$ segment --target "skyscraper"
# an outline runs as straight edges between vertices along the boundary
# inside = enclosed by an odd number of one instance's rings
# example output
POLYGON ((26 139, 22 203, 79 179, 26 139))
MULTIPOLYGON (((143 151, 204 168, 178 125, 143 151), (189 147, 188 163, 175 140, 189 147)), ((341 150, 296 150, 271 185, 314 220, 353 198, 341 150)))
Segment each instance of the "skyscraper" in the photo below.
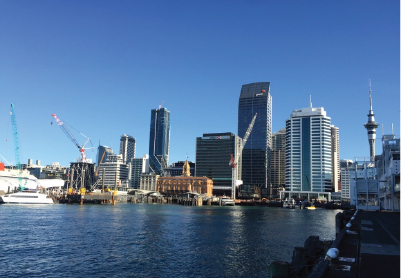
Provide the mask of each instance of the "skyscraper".
POLYGON ((368 138, 370 149, 370 154, 371 160, 374 160, 375 154, 375 144, 376 134, 376 130, 379 125, 379 124, 375 122, 373 110, 372 105, 372 94, 370 80, 369 81, 369 85, 370 103, 370 108, 368 116, 368 122, 364 125, 368 132, 368 138))
POLYGON ((149 157, 146 153, 142 158, 132 158, 129 164, 128 163, 129 171, 129 175, 128 173, 130 187, 134 188, 135 189, 139 189, 140 187, 140 176, 144 173, 148 173, 149 171, 149 157))
POLYGON ((270 183, 274 189, 280 188, 285 186, 285 158, 286 134, 285 127, 272 135, 272 145, 270 165, 270 183))
POLYGON ((150 171, 163 176, 164 169, 168 166, 169 152, 170 128, 170 112, 165 108, 158 107, 160 108, 151 110, 150 134, 149 141, 149 163, 150 171))
MULTIPOLYGON (((215 133, 203 134, 203 137, 196 137, 196 154, 195 173, 196 177, 207 177, 213 180, 213 194, 218 195, 223 195, 232 196, 232 169, 229 165, 231 156, 232 154, 235 158, 238 154, 238 147, 242 140, 239 136, 229 132, 224 133, 215 133)), ((241 174, 241 164, 239 161, 234 172, 234 179, 238 181, 241 174)))
POLYGON ((272 98, 270 92, 270 82, 259 82, 243 85, 242 87, 239 99, 238 114, 238 136, 243 138, 250 123, 255 114, 258 113, 254 126, 242 153, 242 175, 243 185, 242 190, 255 190, 251 188, 258 188, 267 194, 269 182, 268 179, 269 174, 268 167, 271 145, 272 108, 272 98))
POLYGON ((330 128, 331 119, 327 117, 323 107, 313 109, 311 103, 309 108, 294 110, 290 118, 286 122, 286 189, 293 195, 309 199, 322 198, 322 195, 328 197, 329 194, 322 194, 325 192, 331 192, 332 188, 331 139, 331 126, 330 128))
POLYGON ((331 149, 332 171, 332 186, 333 192, 337 192, 341 191, 340 174, 340 165, 339 144, 339 128, 334 126, 331 126, 331 149))
POLYGON ((120 154, 122 154, 123 162, 123 163, 127 164, 132 160, 130 159, 135 158, 136 142, 135 138, 131 136, 124 134, 122 136, 121 134, 120 145, 120 154))

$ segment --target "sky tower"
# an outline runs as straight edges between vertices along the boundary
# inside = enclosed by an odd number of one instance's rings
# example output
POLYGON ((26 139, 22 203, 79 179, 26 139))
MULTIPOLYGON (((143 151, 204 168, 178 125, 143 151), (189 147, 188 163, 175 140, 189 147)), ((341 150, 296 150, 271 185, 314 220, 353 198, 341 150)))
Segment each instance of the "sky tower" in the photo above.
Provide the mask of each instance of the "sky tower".
POLYGON ((376 134, 376 130, 379 125, 379 124, 375 122, 373 110, 372 105, 372 99, 371 82, 369 78, 369 84, 370 104, 370 108, 368 116, 368 122, 364 125, 368 132, 368 138, 370 149, 370 156, 372 160, 374 159, 375 155, 375 144, 376 134))

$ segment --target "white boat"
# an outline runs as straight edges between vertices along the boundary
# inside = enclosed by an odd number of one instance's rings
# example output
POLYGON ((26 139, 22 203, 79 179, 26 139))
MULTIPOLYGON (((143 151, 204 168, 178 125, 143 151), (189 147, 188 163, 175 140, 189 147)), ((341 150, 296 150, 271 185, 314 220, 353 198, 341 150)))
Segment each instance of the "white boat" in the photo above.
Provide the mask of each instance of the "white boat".
POLYGON ((222 197, 221 199, 220 197, 221 203, 221 205, 224 206, 233 206, 235 205, 235 201, 228 197, 222 197))
POLYGON ((35 190, 24 190, 19 192, 7 194, 2 196, 0 196, 0 203, 9 204, 52 204, 54 203, 51 197, 45 194, 40 193, 35 190))
POLYGON ((24 188, 35 190, 39 188, 45 188, 43 189, 54 188, 60 188, 64 185, 64 181, 60 179, 38 179, 34 176, 29 173, 30 172, 26 170, 6 169, 0 167, 0 191, 3 191, 4 193, 16 191, 20 186, 24 188))

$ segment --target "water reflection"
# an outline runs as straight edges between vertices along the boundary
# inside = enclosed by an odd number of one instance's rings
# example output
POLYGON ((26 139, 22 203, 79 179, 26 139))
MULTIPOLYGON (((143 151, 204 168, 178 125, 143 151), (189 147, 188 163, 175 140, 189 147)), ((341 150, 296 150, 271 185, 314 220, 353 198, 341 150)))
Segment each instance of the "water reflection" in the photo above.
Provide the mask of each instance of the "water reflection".
POLYGON ((0 276, 16 277, 27 276, 49 276, 76 277, 76 273, 86 277, 112 277, 117 276, 154 277, 184 276, 197 277, 248 277, 267 276, 269 264, 275 260, 290 261, 294 246, 302 246, 309 235, 317 235, 324 239, 334 239, 334 221, 337 211, 323 210, 292 210, 276 208, 240 207, 189 207, 170 205, 126 204, 112 205, 58 205, 42 207, 16 206, 0 206, 0 230, 2 255, 7 259, 7 264, 0 260, 0 276))

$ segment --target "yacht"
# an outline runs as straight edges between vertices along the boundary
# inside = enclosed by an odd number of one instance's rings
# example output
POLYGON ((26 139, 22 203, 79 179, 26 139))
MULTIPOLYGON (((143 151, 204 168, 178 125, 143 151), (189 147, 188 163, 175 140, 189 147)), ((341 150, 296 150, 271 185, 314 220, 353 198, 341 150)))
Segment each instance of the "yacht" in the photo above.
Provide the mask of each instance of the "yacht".
POLYGON ((53 199, 49 196, 45 194, 40 193, 35 190, 24 190, 19 192, 6 194, 7 195, 0 196, 0 203, 5 204, 54 204, 53 199))

